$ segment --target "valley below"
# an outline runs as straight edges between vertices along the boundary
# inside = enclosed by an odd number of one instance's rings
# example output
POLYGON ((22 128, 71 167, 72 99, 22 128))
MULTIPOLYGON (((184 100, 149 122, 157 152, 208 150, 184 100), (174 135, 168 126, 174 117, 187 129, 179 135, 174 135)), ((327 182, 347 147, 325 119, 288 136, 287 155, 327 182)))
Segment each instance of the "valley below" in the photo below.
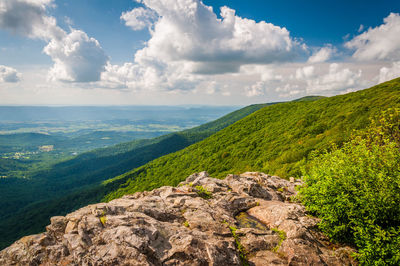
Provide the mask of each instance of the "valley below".
POLYGON ((0 106, 0 178, 29 178, 34 172, 61 161, 73 158, 79 154, 93 150, 139 139, 149 139, 190 128, 217 118, 231 111, 236 107, 164 107, 158 106, 150 107, 146 106, 108 107, 14 107, 0 106))

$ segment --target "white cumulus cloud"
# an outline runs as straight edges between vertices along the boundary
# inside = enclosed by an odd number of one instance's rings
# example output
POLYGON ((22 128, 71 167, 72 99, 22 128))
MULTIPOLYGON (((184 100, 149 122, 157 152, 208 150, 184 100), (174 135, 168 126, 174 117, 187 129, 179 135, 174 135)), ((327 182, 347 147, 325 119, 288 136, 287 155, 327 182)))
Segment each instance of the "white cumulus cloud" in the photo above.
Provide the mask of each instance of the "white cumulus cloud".
POLYGON ((357 71, 353 71, 348 68, 340 68, 340 65, 336 63, 331 63, 329 67, 328 73, 319 75, 302 75, 296 76, 297 79, 302 80, 306 82, 306 91, 309 93, 325 93, 334 94, 340 92, 347 91, 351 91, 361 89, 363 85, 361 78, 362 73, 361 70, 357 71))
POLYGON ((135 63, 126 63, 122 65, 116 65, 108 64, 106 67, 106 71, 101 74, 101 85, 107 88, 112 88, 138 90, 173 90, 177 91, 181 90, 183 91, 194 90, 197 83, 203 79, 197 75, 192 75, 187 69, 189 65, 177 63, 166 65, 161 62, 157 62, 153 64, 142 65, 135 63))
POLYGON ((336 49, 330 45, 321 48, 315 52, 312 56, 309 57, 308 62, 309 63, 317 63, 324 62, 328 60, 333 56, 336 51, 336 49))
POLYGON ((307 79, 311 78, 314 74, 314 66, 304 66, 306 67, 298 68, 296 71, 296 78, 299 79, 307 79))
POLYGON ((26 37, 43 40, 48 42, 47 46, 44 48, 44 52, 52 58, 54 65, 49 72, 49 79, 72 82, 84 82, 99 81, 101 72, 105 69, 108 58, 95 38, 90 38, 82 31, 71 28, 70 33, 66 32, 58 26, 55 18, 47 15, 48 8, 53 6, 53 0, 0 0, 0 28, 26 37))
POLYGON ((255 63, 266 63, 288 61, 293 60, 304 51, 304 47, 291 37, 288 30, 264 21, 258 22, 236 16, 235 11, 227 7, 221 7, 220 20, 210 7, 205 5, 200 1, 196 0, 142 0, 144 5, 158 14, 159 18, 155 23, 151 38, 146 47, 136 53, 136 62, 145 62, 157 59, 165 62, 178 61, 187 61, 195 63, 193 71, 205 73, 204 69, 211 68, 210 73, 236 72, 242 64, 255 63))
POLYGON ((54 62, 54 66, 50 69, 49 78, 52 80, 58 80, 72 82, 85 82, 98 81, 101 73, 105 70, 105 66, 109 58, 105 54, 98 41, 93 38, 89 38, 85 32, 79 30, 71 29, 70 33, 66 35, 61 39, 52 39, 48 45, 44 48, 44 52, 51 57, 54 62))
POLYGON ((346 43, 345 44, 346 47, 355 50, 353 57, 358 60, 368 61, 369 60, 387 60, 391 61, 396 60, 400 60, 400 14, 392 13, 384 19, 384 23, 377 27, 369 29, 346 43))
POLYGON ((220 19, 212 8, 199 0, 142 0, 143 7, 122 13, 121 18, 130 27, 136 31, 148 27, 151 35, 144 48, 135 52, 134 62, 120 66, 108 66, 106 73, 101 74, 103 83, 112 86, 112 82, 120 82, 119 86, 128 86, 132 88, 150 88, 158 87, 159 89, 184 90, 195 88, 199 81, 204 80, 206 75, 220 75, 228 73, 238 73, 242 66, 250 64, 267 65, 273 63, 287 62, 306 59, 307 48, 304 44, 290 36, 290 32, 285 28, 262 21, 258 22, 237 16, 234 10, 225 6, 220 9, 220 19), (129 78, 122 76, 126 71, 130 73, 129 78), (126 70, 127 67, 134 70, 126 70))
POLYGON ((393 62, 391 67, 382 67, 379 72, 379 83, 380 83, 391 80, 392 79, 400 77, 400 61, 396 61, 398 62, 393 62))
POLYGON ((10 31, 10 32, 31 38, 36 38, 46 40, 59 37, 63 35, 64 31, 57 26, 55 18, 47 15, 46 10, 52 6, 53 0, 0 0, 0 28, 10 31))
POLYGON ((0 66, 0 81, 2 82, 6 82, 15 83, 20 81, 21 79, 21 74, 15 69, 7 66, 1 65, 0 66))
POLYGON ((335 95, 366 88, 372 84, 362 78, 362 73, 357 64, 347 64, 347 66, 335 63, 320 63, 317 67, 313 65, 306 65, 305 64, 290 64, 275 66, 273 73, 267 76, 280 76, 284 78, 280 79, 263 79, 262 77, 251 85, 244 88, 245 95, 249 97, 281 97, 288 98, 299 97, 307 95, 335 95))
POLYGON ((261 81, 268 82, 279 82, 283 80, 283 79, 282 75, 276 74, 274 70, 273 69, 269 69, 265 68, 260 74, 261 74, 261 81))
POLYGON ((142 7, 139 7, 127 12, 123 12, 120 18, 120 19, 125 21, 125 25, 129 27, 134 30, 141 30, 152 25, 157 18, 157 16, 155 12, 149 9, 146 9, 142 7))
POLYGON ((302 92, 299 88, 298 85, 287 84, 281 87, 278 87, 274 90, 277 92, 278 92, 280 97, 288 97, 300 94, 302 92))
POLYGON ((259 81, 252 85, 245 88, 245 95, 248 97, 252 97, 264 95, 266 90, 265 91, 265 87, 266 83, 263 81, 259 81))

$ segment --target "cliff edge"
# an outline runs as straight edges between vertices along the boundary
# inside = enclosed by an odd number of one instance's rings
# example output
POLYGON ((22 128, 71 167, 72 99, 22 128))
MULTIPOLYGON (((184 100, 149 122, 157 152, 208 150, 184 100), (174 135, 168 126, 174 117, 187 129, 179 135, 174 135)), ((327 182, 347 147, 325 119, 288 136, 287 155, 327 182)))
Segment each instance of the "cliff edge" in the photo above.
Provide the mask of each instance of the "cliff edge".
POLYGON ((24 237, 0 252, 0 265, 219 265, 355 265, 350 255, 354 251, 348 247, 333 245, 317 229, 317 219, 308 215, 302 205, 290 201, 295 194, 295 185, 302 185, 300 180, 287 181, 278 177, 259 173, 250 172, 239 175, 229 175, 223 180, 211 178, 205 171, 190 176, 177 187, 162 187, 149 192, 140 192, 106 203, 89 205, 65 216, 52 217, 44 233, 24 237))

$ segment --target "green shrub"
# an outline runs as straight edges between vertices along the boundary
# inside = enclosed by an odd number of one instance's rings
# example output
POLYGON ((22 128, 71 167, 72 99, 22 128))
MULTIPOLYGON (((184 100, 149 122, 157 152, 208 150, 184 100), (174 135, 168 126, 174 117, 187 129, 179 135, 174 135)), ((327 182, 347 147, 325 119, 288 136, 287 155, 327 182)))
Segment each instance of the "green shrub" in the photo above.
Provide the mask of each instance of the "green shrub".
POLYGON ((305 176, 306 185, 300 189, 300 197, 307 209, 321 218, 320 227, 331 239, 355 245, 358 249, 356 256, 361 263, 367 265, 400 265, 400 137, 400 111, 396 109, 390 109, 372 121, 371 126, 364 132, 358 136, 354 136, 350 142, 344 144, 342 148, 333 147, 331 151, 313 158, 305 176))

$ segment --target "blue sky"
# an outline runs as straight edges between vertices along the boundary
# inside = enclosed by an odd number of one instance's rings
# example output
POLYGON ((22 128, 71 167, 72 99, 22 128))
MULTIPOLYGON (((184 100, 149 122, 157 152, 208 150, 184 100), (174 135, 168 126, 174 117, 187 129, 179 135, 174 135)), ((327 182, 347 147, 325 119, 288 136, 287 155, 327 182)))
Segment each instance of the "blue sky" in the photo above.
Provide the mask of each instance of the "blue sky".
POLYGON ((292 99, 311 94, 333 95, 361 89, 400 75, 400 37, 396 37, 400 32, 400 1, 339 1, 295 0, 271 1, 175 0, 144 0, 139 2, 127 0, 0 0, 0 104, 68 104, 114 104, 244 104, 292 99))
POLYGON ((303 38, 311 45, 321 46, 326 43, 337 44, 342 44, 344 36, 348 34, 356 34, 361 24, 368 28, 377 26, 382 24, 382 19, 388 16, 390 12, 400 12, 400 2, 395 0, 382 1, 364 0, 354 0, 348 1, 338 0, 334 1, 330 0, 286 0, 274 1, 258 0, 244 1, 232 0, 228 1, 218 0, 211 0, 203 2, 216 8, 226 5, 236 10, 239 16, 250 18, 258 21, 265 20, 276 25, 286 27, 296 37, 303 38))

